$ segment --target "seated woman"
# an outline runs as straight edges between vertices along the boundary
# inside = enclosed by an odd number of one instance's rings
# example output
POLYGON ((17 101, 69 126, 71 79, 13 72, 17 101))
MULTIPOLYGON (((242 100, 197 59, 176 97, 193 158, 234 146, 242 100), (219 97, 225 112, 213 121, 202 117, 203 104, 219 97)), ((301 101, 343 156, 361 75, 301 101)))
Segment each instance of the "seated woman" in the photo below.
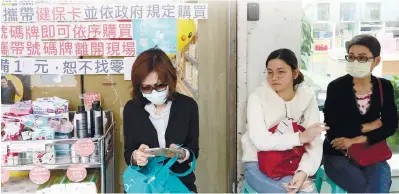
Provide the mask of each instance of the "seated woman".
MULTIPOLYGON (((169 147, 177 149, 181 152, 178 162, 172 166, 171 171, 178 173, 186 172, 190 168, 190 164, 194 156, 198 159, 199 149, 199 131, 198 108, 196 101, 191 98, 176 92, 176 84, 177 80, 176 71, 169 57, 160 49, 154 48, 143 52, 136 59, 132 69, 131 77, 133 89, 132 94, 132 99, 126 103, 123 113, 124 147, 124 156, 127 165, 132 165, 145 166, 148 162, 149 155, 143 152, 146 148, 154 148, 158 147, 163 148, 169 147), (178 144, 190 150, 178 148, 177 144, 178 144)), ((179 178, 191 192, 197 192, 194 172, 187 176, 179 178)))
POLYGON ((307 177, 315 174, 320 165, 322 157, 322 146, 321 133, 329 128, 320 123, 320 116, 318 106, 313 91, 309 88, 301 84, 305 80, 298 68, 298 62, 295 55, 291 50, 285 49, 280 49, 271 53, 266 61, 267 75, 267 80, 252 93, 249 95, 247 110, 247 132, 242 136, 243 158, 245 169, 244 174, 247 182, 253 189, 259 193, 283 193, 290 192, 294 193, 299 191, 306 192, 313 192, 314 187, 312 181, 306 181, 307 177), (295 155, 298 160, 279 160, 280 154, 288 154, 295 155))
POLYGON ((365 167, 361 167, 345 156, 349 147, 354 144, 361 143, 367 143, 372 145, 381 141, 394 134, 398 124, 397 115, 397 109, 394 102, 394 98, 393 87, 388 80, 371 75, 372 70, 379 64, 381 59, 380 55, 381 47, 378 41, 375 37, 368 35, 358 35, 347 43, 347 50, 348 54, 346 57, 347 62, 346 69, 349 74, 332 81, 328 86, 324 112, 325 117, 325 121, 331 128, 327 133, 324 143, 324 165, 325 171, 329 178, 348 192, 353 193, 388 193, 391 185, 391 169, 386 161, 376 163, 365 167), (380 103, 383 98, 383 104, 380 103))

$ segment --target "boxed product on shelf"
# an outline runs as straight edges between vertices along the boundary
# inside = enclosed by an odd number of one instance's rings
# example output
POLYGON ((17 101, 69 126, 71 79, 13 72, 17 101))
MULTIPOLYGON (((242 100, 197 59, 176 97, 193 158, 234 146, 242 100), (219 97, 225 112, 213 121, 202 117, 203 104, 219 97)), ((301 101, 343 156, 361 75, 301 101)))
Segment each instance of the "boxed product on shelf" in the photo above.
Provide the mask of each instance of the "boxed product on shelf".
POLYGON ((33 113, 35 114, 42 115, 55 116, 59 116, 63 117, 64 115, 68 113, 68 109, 69 101, 58 97, 50 97, 48 98, 39 98, 34 101, 33 102, 33 113))

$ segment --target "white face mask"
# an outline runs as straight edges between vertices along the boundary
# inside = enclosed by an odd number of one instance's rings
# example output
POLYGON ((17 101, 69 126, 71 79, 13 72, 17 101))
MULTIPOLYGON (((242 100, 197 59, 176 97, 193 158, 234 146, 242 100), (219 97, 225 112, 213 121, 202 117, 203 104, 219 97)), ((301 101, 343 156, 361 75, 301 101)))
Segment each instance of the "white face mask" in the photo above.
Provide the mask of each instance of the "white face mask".
POLYGON ((155 105, 160 105, 165 103, 167 99, 169 88, 166 89, 166 90, 159 92, 155 90, 154 90, 149 94, 142 93, 143 97, 144 97, 148 100, 155 105))
POLYGON ((359 63, 356 59, 354 62, 347 62, 346 65, 346 71, 352 76, 356 78, 363 78, 369 75, 370 75, 371 72, 370 71, 372 62, 359 63))

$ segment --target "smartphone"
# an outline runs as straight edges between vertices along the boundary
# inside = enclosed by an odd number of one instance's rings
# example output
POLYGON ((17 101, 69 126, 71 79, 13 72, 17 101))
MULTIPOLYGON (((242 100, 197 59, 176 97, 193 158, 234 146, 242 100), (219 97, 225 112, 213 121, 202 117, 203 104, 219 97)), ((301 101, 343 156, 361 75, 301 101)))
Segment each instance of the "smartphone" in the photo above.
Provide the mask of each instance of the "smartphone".
POLYGON ((162 156, 171 158, 175 157, 180 153, 177 150, 169 148, 149 148, 151 149, 146 149, 145 148, 144 153, 150 154, 156 156, 162 156))

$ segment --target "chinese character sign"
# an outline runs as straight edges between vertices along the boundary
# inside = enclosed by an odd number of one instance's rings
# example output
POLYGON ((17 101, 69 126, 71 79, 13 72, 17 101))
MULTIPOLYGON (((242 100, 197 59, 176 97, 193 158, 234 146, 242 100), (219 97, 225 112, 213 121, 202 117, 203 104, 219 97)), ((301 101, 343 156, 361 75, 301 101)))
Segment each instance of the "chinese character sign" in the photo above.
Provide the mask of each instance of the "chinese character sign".
POLYGON ((81 39, 79 40, 98 39, 110 39, 114 38, 130 40, 132 39, 132 30, 133 30, 131 22, 70 22, 66 23, 56 22, 52 22, 48 23, 2 23, 1 28, 1 39, 10 41, 13 40, 26 40, 33 41, 48 40, 61 39, 74 40, 81 39))
POLYGON ((133 57, 126 57, 122 59, 60 59, 28 58, 1 58, 1 71, 2 75, 13 74, 31 74, 68 75, 98 74, 124 74, 124 70, 125 66, 131 66, 134 61, 133 57))
POLYGON ((166 53, 177 53, 177 23, 176 19, 149 19, 145 20, 133 20, 133 28, 134 32, 133 34, 133 38, 138 45, 137 48, 137 55, 144 51, 155 46, 157 46, 161 49, 166 53))
POLYGON ((31 4, 7 4, 7 6, 2 6, 2 22, 39 22, 62 21, 84 21, 107 20, 143 19, 152 18, 165 18, 198 19, 207 19, 208 15, 208 5, 206 4, 193 3, 175 4, 156 3, 150 4, 108 4, 58 4, 50 3, 46 5, 42 4, 35 5, 31 4))
POLYGON ((112 40, 104 41, 50 41, 28 40, 2 40, 1 45, 1 56, 136 56, 136 45, 135 41, 130 40, 122 41, 110 41, 112 40))

